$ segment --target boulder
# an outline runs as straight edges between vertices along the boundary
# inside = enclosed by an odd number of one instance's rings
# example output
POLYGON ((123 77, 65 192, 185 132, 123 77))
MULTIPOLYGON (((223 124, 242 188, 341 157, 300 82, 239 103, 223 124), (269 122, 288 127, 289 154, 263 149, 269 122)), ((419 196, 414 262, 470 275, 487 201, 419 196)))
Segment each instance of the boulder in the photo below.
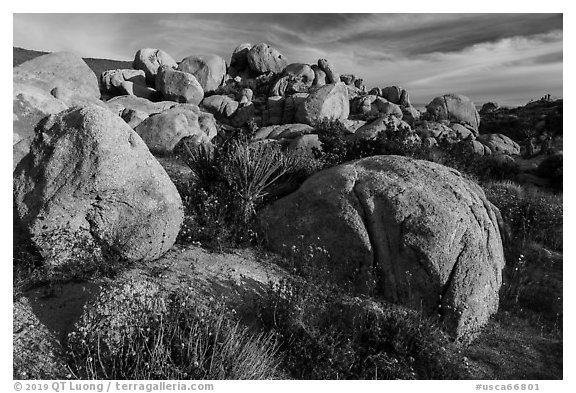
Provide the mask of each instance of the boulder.
POLYGON ((447 94, 442 96, 434 98, 427 106, 427 114, 432 121, 446 120, 464 123, 470 125, 473 129, 478 130, 480 123, 480 117, 478 112, 475 107, 474 103, 466 96, 459 94, 447 94))
POLYGON ((507 136, 502 134, 484 134, 477 136, 479 141, 490 149, 492 153, 497 154, 501 154, 516 155, 520 154, 520 147, 517 143, 507 136))
POLYGON ((354 138, 357 139, 364 139, 362 140, 374 139, 382 132, 387 130, 396 131, 404 128, 411 129, 409 125, 405 122, 398 118, 394 116, 383 116, 369 123, 367 123, 358 128, 354 133, 354 138))
POLYGON ((121 116, 125 109, 130 109, 145 113, 148 115, 160 113, 177 105, 174 101, 151 102, 150 100, 144 98, 133 96, 118 96, 120 97, 115 97, 105 102, 106 107, 113 112, 121 116))
POLYGON ((340 77, 338 73, 336 73, 330 63, 325 59, 319 59, 318 62, 318 67, 325 73, 326 77, 326 84, 332 84, 339 83, 340 81, 340 77))
POLYGON ((56 98, 43 89, 32 85, 20 84, 13 84, 13 145, 24 139, 35 136, 34 129, 39 122, 48 115, 58 113, 68 108, 66 103, 56 98))
POLYGON ((98 81, 95 74, 87 65, 82 58, 71 53, 65 52, 56 52, 34 58, 21 64, 13 69, 13 83, 37 87, 49 93, 65 102, 68 106, 92 103, 99 100, 100 96, 100 91, 98 81))
POLYGON ((295 138, 289 140, 289 142, 286 147, 287 151, 299 152, 301 154, 309 156, 314 158, 314 149, 317 149, 318 151, 322 151, 322 145, 317 134, 309 134, 307 135, 301 135, 295 138))
POLYGON ((499 109, 499 105, 496 103, 492 102, 488 102, 484 104, 483 105, 479 113, 481 114, 479 115, 489 114, 494 112, 499 109))
POLYGON ((309 95, 308 93, 297 93, 285 98, 282 117, 281 124, 290 124, 295 122, 296 113, 298 109, 304 102, 309 95))
POLYGON ((449 125, 455 133, 456 139, 460 140, 464 140, 470 138, 474 139, 478 131, 472 130, 461 124, 457 123, 453 123, 449 125))
POLYGON ((228 118, 232 117, 239 107, 239 103, 233 99, 228 96, 220 95, 212 95, 214 96, 205 97, 201 104, 201 108, 210 113, 214 115, 219 120, 228 118))
POLYGON ((133 109, 124 109, 120 115, 123 120, 133 129, 134 129, 142 122, 150 116, 145 112, 133 109))
POLYGON ((255 45, 248 51, 247 58, 250 69, 257 74, 262 74, 270 72, 277 73, 281 73, 288 64, 287 59, 276 49, 265 43, 260 43, 255 45))
POLYGON ((267 139, 273 139, 277 140, 282 139, 293 139, 299 136, 304 135, 311 134, 314 132, 314 128, 309 125, 305 124, 285 124, 283 125, 275 125, 263 127, 257 130, 253 138, 254 141, 258 140, 267 139))
POLYGON ((342 120, 342 123, 348 132, 351 134, 355 133, 356 131, 357 130, 366 124, 366 121, 360 120, 356 120, 344 119, 346 120, 342 120))
POLYGON ((448 331, 456 338, 465 342, 474 337, 498 307, 498 296, 504 264, 503 248, 496 215, 497 210, 486 198, 481 188, 463 177, 457 171, 431 162, 396 156, 374 156, 337 166, 317 173, 305 181, 297 191, 273 203, 261 211, 258 218, 269 247, 277 252, 304 260, 327 271, 331 279, 341 283, 353 285, 359 292, 376 293, 391 302, 408 306, 433 316, 439 314, 448 331))
POLYGON ((356 79, 356 76, 352 74, 341 74, 340 77, 340 81, 348 85, 354 86, 354 83, 356 79))
POLYGON ((242 71, 248 67, 248 59, 247 57, 248 53, 252 47, 252 45, 248 43, 242 43, 236 47, 232 54, 230 62, 230 66, 239 71, 242 71))
POLYGON ((384 98, 373 95, 367 95, 365 96, 360 96, 353 100, 353 111, 354 115, 363 120, 372 119, 376 117, 387 116, 391 115, 401 119, 403 118, 403 112, 400 106, 389 102, 384 98))
POLYGON ((236 96, 236 100, 238 101, 240 106, 249 105, 247 104, 251 103, 254 95, 252 90, 248 88, 242 88, 238 93, 236 96))
POLYGON ((18 380, 37 380, 66 379, 68 369, 63 359, 64 350, 54 335, 38 318, 34 313, 31 305, 27 298, 21 297, 13 302, 13 379, 18 380))
POLYGON ((182 203, 178 192, 163 168, 152 155, 140 137, 119 117, 106 109, 93 105, 80 108, 74 108, 49 117, 33 140, 30 151, 13 173, 14 211, 17 223, 30 237, 46 264, 53 267, 81 268, 110 259, 135 261, 157 259, 173 245, 183 219, 182 203))
POLYGON ((147 83, 151 86, 155 86, 155 80, 159 66, 165 65, 171 68, 176 68, 179 66, 172 57, 162 50, 149 48, 145 48, 137 51, 133 63, 133 69, 142 70, 145 72, 147 83))
POLYGON ((378 87, 374 87, 368 91, 368 94, 371 95, 382 96, 382 89, 378 87))
POLYGON ((284 97, 278 96, 272 96, 267 98, 266 105, 266 109, 263 113, 263 125, 272 125, 281 124, 283 119, 284 107, 286 101, 284 97))
POLYGON ((201 85, 193 74, 186 72, 175 70, 166 66, 160 66, 156 78, 156 88, 163 96, 167 100, 182 103, 189 103, 198 106, 204 97, 204 91, 201 85))
POLYGON ((312 92, 298 108, 295 117, 296 122, 313 125, 319 121, 326 119, 332 119, 343 120, 348 118, 350 110, 347 87, 344 83, 340 82, 323 86, 312 92))
POLYGON ((416 121, 420 119, 420 113, 416 108, 411 105, 407 106, 402 106, 401 109, 403 116, 402 118, 410 125, 414 125, 416 121))
POLYGON ((445 138, 453 132, 451 128, 444 124, 438 122, 428 121, 423 120, 418 122, 414 126, 414 131, 422 138, 433 137, 437 139, 441 139, 445 138))
POLYGON ((190 56, 182 60, 178 66, 178 70, 192 74, 195 77, 202 87, 203 91, 207 93, 214 91, 223 84, 227 69, 224 59, 216 55, 203 55, 201 56, 190 56))
POLYGON ((115 95, 122 95, 129 94, 122 85, 125 82, 131 82, 138 85, 146 86, 146 78, 144 70, 126 69, 116 69, 112 70, 107 70, 102 73, 100 79, 102 91, 115 95))
POLYGON ((311 69, 313 70, 314 74, 313 86, 324 86, 326 83, 326 73, 317 65, 311 65, 311 69))
POLYGON ((388 101, 395 104, 399 105, 403 107, 411 106, 408 93, 405 89, 397 86, 390 86, 382 89, 380 95, 388 101))
POLYGON ((172 154, 176 145, 185 137, 198 135, 207 141, 211 140, 216 134, 215 130, 212 135, 205 134, 200 126, 199 119, 200 111, 197 107, 190 105, 180 105, 155 115, 150 116, 137 126, 135 130, 146 144, 152 153, 165 155, 172 154))
POLYGON ((129 81, 122 82, 122 90, 125 91, 125 94, 142 98, 150 100, 155 100, 159 97, 159 93, 154 89, 150 87, 137 84, 129 81))

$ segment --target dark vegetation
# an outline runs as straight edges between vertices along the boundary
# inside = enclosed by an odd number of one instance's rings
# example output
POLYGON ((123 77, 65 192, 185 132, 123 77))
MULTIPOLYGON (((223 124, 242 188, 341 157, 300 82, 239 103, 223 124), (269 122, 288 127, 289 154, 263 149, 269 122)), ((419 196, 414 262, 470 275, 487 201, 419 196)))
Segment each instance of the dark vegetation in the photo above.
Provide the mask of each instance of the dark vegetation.
MULTIPOLYGON (((124 379, 247 379, 251 378, 354 379, 562 378, 562 252, 563 248, 562 155, 548 155, 534 173, 551 181, 544 189, 516 184, 515 179, 520 170, 516 161, 496 156, 472 158, 463 144, 442 144, 437 148, 424 148, 413 142, 411 130, 384 131, 373 140, 356 142, 348 138, 340 122, 324 122, 316 126, 323 149, 311 156, 285 153, 274 143, 248 144, 252 129, 239 129, 210 148, 188 146, 185 141, 179 148, 179 156, 192 170, 192 179, 173 178, 185 204, 185 220, 177 240, 181 244, 195 244, 219 252, 246 246, 259 248, 261 243, 254 217, 258 209, 293 190, 316 172, 343 162, 373 155, 396 154, 432 161, 452 167, 482 186, 489 200, 499 208, 510 235, 504 243, 506 260, 499 312, 474 344, 462 348, 451 342, 434 321, 401 307, 354 297, 352 293, 326 282, 323 272, 301 261, 281 260, 280 264, 297 273, 292 279, 269 287, 255 306, 258 311, 257 327, 246 328, 221 304, 200 305, 181 290, 166 296, 162 308, 158 303, 141 302, 138 297, 119 300, 122 309, 130 309, 135 313, 127 324, 115 330, 101 329, 94 318, 82 321, 66 342, 67 362, 75 378, 124 379), (478 372, 474 364, 489 365, 493 373, 478 372)), ((519 109, 502 109, 482 118, 481 132, 501 132, 518 141, 547 134, 559 137, 562 133, 562 109, 553 103, 535 103, 519 109), (538 119, 530 114, 530 108, 553 113, 539 131, 534 130, 538 119)), ((69 276, 46 271, 41 257, 25 239, 14 236, 14 296, 34 286, 62 280, 88 280, 97 277, 113 277, 118 271, 118 261, 110 261, 110 265, 69 276)), ((127 67, 128 63, 96 59, 85 59, 98 76, 104 69, 127 67)), ((14 65, 43 54, 14 48, 14 65)))

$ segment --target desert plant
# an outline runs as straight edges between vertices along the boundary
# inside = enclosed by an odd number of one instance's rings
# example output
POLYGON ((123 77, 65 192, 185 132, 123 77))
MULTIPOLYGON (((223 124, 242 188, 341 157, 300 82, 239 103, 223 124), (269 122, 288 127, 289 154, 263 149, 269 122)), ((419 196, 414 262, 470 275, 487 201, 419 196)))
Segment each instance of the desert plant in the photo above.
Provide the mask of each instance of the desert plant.
POLYGON ((84 317, 68 338, 68 363, 74 377, 82 379, 132 379, 137 380, 160 379, 271 379, 279 377, 276 345, 272 334, 253 334, 233 320, 223 306, 218 304, 202 305, 193 300, 183 291, 176 291, 169 295, 152 291, 150 296, 143 295, 116 297, 116 308, 100 310, 84 317), (103 324, 102 320, 115 318, 117 308, 130 316, 103 324))
POLYGON ((228 156, 224 161, 223 171, 225 180, 235 194, 240 198, 241 212, 240 218, 244 224, 248 223, 256 213, 256 208, 266 195, 271 187, 295 165, 294 161, 280 150, 280 147, 273 143, 246 143, 239 141, 232 141, 228 156))
POLYGON ((291 377, 299 379, 401 379, 430 378, 464 378, 465 373, 451 356, 458 357, 451 352, 451 345, 445 334, 431 321, 414 311, 383 303, 363 303, 359 298, 348 298, 335 286, 320 282, 297 279, 271 284, 258 305, 260 319, 264 327, 277 332, 282 358, 282 365, 291 377))

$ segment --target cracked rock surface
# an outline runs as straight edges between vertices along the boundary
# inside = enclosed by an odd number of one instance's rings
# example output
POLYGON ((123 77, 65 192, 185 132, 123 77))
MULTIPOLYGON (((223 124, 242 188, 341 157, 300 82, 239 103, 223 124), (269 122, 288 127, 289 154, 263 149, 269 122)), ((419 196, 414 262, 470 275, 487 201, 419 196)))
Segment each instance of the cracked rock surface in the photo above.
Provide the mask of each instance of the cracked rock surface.
POLYGON ((318 173, 310 178, 294 193, 275 202, 260 213, 259 219, 272 249, 323 269, 339 282, 352 285, 355 290, 382 297, 388 301, 409 306, 430 315, 438 314, 448 330, 458 339, 469 340, 497 309, 502 270, 505 264, 496 210, 487 199, 479 186, 463 178, 457 171, 434 163, 397 156, 375 156, 347 163, 318 173))

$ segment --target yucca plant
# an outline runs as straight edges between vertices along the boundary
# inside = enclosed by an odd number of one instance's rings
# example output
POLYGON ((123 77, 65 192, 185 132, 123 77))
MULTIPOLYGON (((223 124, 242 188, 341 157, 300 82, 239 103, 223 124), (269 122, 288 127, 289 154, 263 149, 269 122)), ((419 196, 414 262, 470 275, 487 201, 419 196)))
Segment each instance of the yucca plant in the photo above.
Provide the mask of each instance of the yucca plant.
POLYGON ((225 178, 228 184, 240 199, 241 205, 241 218, 243 223, 248 223, 255 213, 256 205, 260 203, 267 194, 272 185, 296 165, 296 160, 293 156, 285 155, 276 143, 247 143, 239 141, 232 141, 225 161, 223 170, 225 178))

